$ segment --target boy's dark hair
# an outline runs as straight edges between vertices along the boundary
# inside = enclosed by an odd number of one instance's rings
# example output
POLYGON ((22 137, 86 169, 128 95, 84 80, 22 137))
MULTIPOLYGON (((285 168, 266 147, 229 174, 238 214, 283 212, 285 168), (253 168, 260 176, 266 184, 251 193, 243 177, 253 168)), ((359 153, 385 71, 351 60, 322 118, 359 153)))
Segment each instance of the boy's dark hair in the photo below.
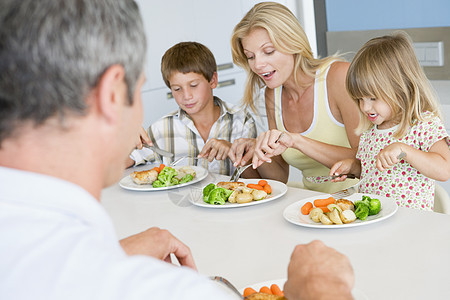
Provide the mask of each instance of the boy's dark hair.
POLYGON ((192 72, 203 75, 208 82, 212 79, 213 74, 217 71, 217 66, 213 53, 205 46, 196 42, 181 42, 168 49, 163 56, 161 62, 161 72, 165 83, 170 89, 170 83, 169 79, 174 72, 180 72, 184 74, 192 72))

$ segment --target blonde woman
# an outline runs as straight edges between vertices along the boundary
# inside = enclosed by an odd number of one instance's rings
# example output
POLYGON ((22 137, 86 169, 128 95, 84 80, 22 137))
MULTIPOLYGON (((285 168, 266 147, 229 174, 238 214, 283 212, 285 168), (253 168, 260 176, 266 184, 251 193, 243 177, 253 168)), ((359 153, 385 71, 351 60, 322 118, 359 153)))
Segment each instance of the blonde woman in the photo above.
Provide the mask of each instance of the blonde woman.
POLYGON ((365 179, 360 188, 361 192, 393 197, 400 206, 425 210, 433 210, 435 180, 446 181, 450 176, 450 152, 447 133, 440 116, 439 107, 429 82, 418 62, 409 38, 405 33, 400 32, 390 36, 384 36, 370 40, 359 51, 352 62, 347 77, 347 87, 351 96, 360 107, 361 121, 357 131, 362 133, 356 158, 341 161, 331 168, 330 174, 352 174, 365 179))
MULTIPOLYGON (((248 72, 248 79, 243 100, 245 104, 255 110, 254 97, 260 89, 265 87, 265 103, 268 120, 269 130, 255 139, 239 139, 234 142, 229 154, 235 165, 243 165, 253 159, 253 167, 257 168, 261 177, 279 180, 285 182, 289 179, 289 164, 301 170, 304 177, 311 176, 328 175, 331 166, 337 161, 354 156, 358 146, 359 136, 354 133, 358 123, 358 108, 345 90, 345 78, 349 64, 343 61, 337 56, 332 56, 321 59, 314 58, 305 33, 295 16, 283 5, 272 2, 263 2, 255 5, 235 27, 231 38, 233 61, 248 72)), ((352 182, 316 184, 303 180, 305 188, 326 192, 336 191, 352 184, 352 182)))

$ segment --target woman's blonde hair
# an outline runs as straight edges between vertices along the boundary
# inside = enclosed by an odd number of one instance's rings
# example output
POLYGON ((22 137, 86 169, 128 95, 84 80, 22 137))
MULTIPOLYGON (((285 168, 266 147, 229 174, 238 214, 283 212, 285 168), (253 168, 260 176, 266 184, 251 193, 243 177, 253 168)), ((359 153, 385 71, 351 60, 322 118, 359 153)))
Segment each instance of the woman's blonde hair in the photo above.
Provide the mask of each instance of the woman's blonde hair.
MULTIPOLYGON (((394 134, 394 138, 400 138, 405 135, 407 131, 417 120, 425 121, 424 111, 430 111, 435 116, 442 118, 436 96, 417 59, 409 37, 405 32, 398 31, 391 35, 374 38, 365 43, 355 56, 349 68, 346 79, 346 87, 349 94, 359 106, 359 99, 366 97, 372 97, 385 101, 391 109, 394 120, 399 126, 394 134)), ((373 125, 364 113, 360 110, 360 123, 356 130, 358 135, 373 125)))
MULTIPOLYGON (((254 97, 264 85, 264 81, 250 69, 247 58, 243 50, 242 39, 249 35, 254 28, 261 28, 266 30, 275 48, 282 53, 294 55, 295 70, 303 72, 310 77, 314 77, 317 70, 324 64, 332 60, 343 60, 336 56, 332 56, 322 59, 318 59, 314 58, 306 35, 298 20, 290 10, 281 4, 274 2, 262 2, 253 6, 235 27, 232 34, 231 41, 232 55, 234 63, 246 70, 248 75, 243 100, 245 107, 250 106, 255 112, 254 97)), ((298 72, 294 72, 294 79, 296 83, 300 85, 297 78, 298 72)))

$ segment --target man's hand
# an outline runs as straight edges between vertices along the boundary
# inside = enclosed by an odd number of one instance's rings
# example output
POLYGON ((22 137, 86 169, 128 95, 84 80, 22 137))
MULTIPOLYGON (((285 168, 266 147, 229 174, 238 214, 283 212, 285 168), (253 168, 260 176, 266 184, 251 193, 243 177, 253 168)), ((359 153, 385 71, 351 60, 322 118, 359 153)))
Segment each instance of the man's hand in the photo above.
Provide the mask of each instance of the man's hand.
POLYGON ((163 260, 167 262, 171 262, 170 254, 174 254, 180 264, 180 265, 189 267, 193 269, 197 270, 195 264, 191 251, 187 246, 172 235, 169 231, 160 229, 156 227, 153 227, 145 231, 131 236, 120 241, 122 247, 128 255, 148 255, 163 260))
POLYGON ((284 286, 284 292, 287 299, 292 300, 300 299, 304 300, 313 299, 353 299, 351 292, 354 284, 354 274, 348 258, 334 249, 326 246, 320 241, 315 241, 304 245, 297 245, 292 254, 288 269, 288 279, 284 286))

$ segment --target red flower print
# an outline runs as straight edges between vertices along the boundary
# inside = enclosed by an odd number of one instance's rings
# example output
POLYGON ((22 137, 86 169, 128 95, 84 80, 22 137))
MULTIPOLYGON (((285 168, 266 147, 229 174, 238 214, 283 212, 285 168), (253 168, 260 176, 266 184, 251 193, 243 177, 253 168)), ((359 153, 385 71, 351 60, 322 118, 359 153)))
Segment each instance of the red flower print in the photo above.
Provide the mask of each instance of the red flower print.
POLYGON ((390 197, 390 194, 388 193, 387 192, 386 197, 390 197))
POLYGON ((391 185, 394 189, 395 188, 395 184, 394 183, 391 185))

